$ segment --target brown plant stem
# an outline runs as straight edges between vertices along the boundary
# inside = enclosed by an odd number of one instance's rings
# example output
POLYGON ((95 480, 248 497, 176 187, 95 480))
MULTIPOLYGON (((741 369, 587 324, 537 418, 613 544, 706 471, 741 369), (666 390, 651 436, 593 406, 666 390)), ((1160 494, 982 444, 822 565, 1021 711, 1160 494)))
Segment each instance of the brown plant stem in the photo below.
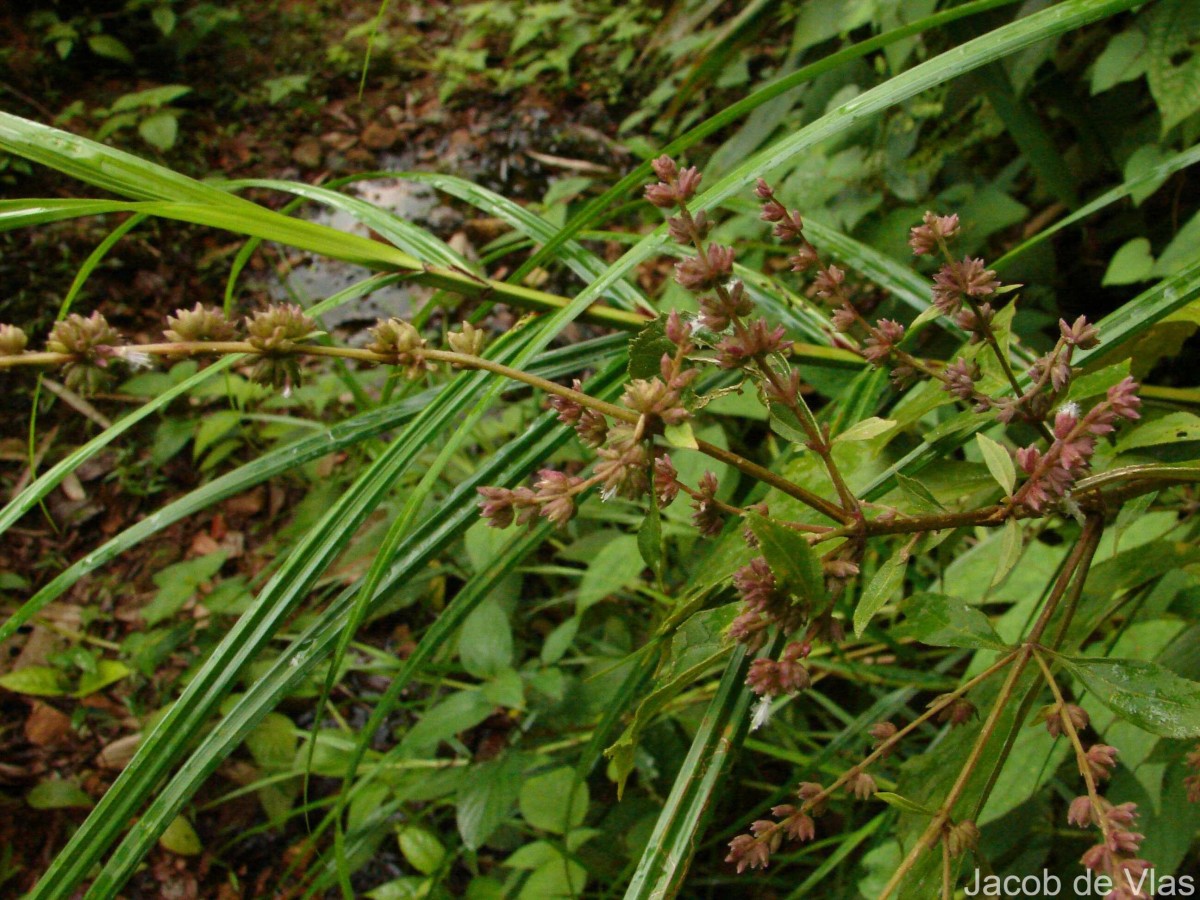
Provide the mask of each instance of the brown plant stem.
POLYGON ((1016 653, 1016 659, 962 768, 934 817, 899 866, 879 896, 879 900, 887 900, 916 863, 922 853, 938 839, 951 818, 953 808, 965 789, 1015 690, 1018 680, 1033 657, 1039 640, 1076 574, 1082 580, 1086 578, 1085 559, 1089 559, 1103 526, 1102 517, 1092 516, 1085 525, 1084 531, 1071 553, 1038 619, 1016 653))
POLYGON ((1042 673, 1045 681, 1055 698, 1058 707, 1060 719, 1072 745, 1080 773, 1084 779, 1095 820, 1099 824, 1106 843, 1109 841, 1110 829, 1107 817, 1104 812, 1091 768, 1088 764, 1086 753, 1079 738, 1077 731, 1066 709, 1066 702, 1049 666, 1044 659, 1041 653, 1035 650, 1034 658, 1042 673))

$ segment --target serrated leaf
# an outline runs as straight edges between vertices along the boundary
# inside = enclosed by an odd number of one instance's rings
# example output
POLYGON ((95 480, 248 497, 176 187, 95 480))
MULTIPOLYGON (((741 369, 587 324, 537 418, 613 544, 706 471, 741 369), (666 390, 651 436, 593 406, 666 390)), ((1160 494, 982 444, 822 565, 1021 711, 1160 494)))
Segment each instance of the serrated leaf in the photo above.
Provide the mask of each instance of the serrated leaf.
POLYGON ((896 479, 897 483, 902 492, 917 508, 924 512, 933 513, 945 512, 946 509, 926 486, 918 480, 902 473, 896 473, 896 479))
POLYGON ((1179 676, 1155 663, 1138 660, 1091 658, 1073 658, 1059 656, 1064 665, 1090 691, 1113 712, 1142 729, 1160 736, 1179 739, 1200 737, 1200 683, 1179 676))
POLYGON ((880 791, 874 793, 874 797, 893 807, 902 811, 931 817, 936 815, 936 811, 900 795, 892 792, 880 791))
POLYGON ((686 421, 680 423, 666 426, 663 433, 666 440, 673 447, 689 449, 698 449, 698 444, 690 422, 686 421))
POLYGON ((999 559, 990 586, 994 587, 1002 582, 1019 560, 1023 549, 1023 534, 1019 522, 1015 519, 1010 518, 1005 522, 999 559))
POLYGON ((758 514, 751 516, 751 528, 759 543, 760 548, 779 586, 796 594, 804 601, 816 603, 825 598, 824 572, 820 559, 807 541, 801 534, 758 514))
POLYGON ((984 434, 978 433, 976 439, 985 463, 992 476, 1004 490, 1007 496, 1011 496, 1015 487, 1016 477, 1016 470, 1011 456, 1004 447, 984 434))
POLYGON ((905 621, 895 631, 894 636, 914 639, 931 646, 954 647, 969 649, 1005 649, 1005 645, 993 628, 986 615, 960 598, 934 593, 923 593, 911 595, 904 605, 905 621))
POLYGON ((903 583, 909 557, 902 546, 879 568, 863 590, 854 613, 853 622, 856 637, 860 637, 876 612, 890 600, 903 583))
POLYGON ((878 436, 892 429, 897 424, 895 420, 874 417, 870 417, 859 422, 842 432, 834 438, 834 443, 843 442, 866 441, 878 436))
POLYGON ((661 376, 661 358, 664 353, 674 354, 677 347, 665 336, 666 316, 663 315, 649 324, 629 340, 629 355, 628 372, 631 379, 648 379, 661 376))

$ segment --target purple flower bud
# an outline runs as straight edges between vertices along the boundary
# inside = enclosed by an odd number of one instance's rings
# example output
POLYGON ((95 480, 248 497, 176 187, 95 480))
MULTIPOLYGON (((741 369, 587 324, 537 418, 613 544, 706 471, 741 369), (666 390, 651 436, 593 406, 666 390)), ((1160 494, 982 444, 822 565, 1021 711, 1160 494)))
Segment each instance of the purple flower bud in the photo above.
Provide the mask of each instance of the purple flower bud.
POLYGON ((652 161, 651 165, 655 174, 662 182, 669 183, 673 182, 678 174, 678 167, 674 160, 664 154, 652 161))

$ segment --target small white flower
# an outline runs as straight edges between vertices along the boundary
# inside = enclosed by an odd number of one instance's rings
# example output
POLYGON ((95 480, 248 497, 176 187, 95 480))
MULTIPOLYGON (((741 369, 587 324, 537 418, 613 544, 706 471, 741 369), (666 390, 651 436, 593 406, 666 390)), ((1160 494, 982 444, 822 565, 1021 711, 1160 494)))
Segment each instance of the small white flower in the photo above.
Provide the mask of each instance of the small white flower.
POLYGON ((1085 524, 1085 515, 1078 502, 1074 498, 1069 491, 1063 495, 1061 502, 1062 508, 1076 520, 1081 526, 1085 524))
POLYGON ((616 495, 616 486, 608 486, 601 493, 601 501, 606 502, 612 500, 616 495))
POLYGON ((770 697, 764 695, 759 700, 753 709, 751 723, 750 727, 751 731, 756 731, 768 723, 771 716, 771 702, 770 697))
POLYGON ((1078 420, 1080 413, 1080 407, 1076 402, 1072 401, 1060 406, 1059 412, 1064 413, 1078 420))
POLYGON ((133 369, 151 368, 153 364, 153 360, 150 355, 141 351, 127 348, 122 351, 122 357, 128 366, 133 369))
POLYGON ((287 399, 292 396, 293 390, 291 383, 289 382, 285 384, 282 390, 282 394, 283 398, 287 399))

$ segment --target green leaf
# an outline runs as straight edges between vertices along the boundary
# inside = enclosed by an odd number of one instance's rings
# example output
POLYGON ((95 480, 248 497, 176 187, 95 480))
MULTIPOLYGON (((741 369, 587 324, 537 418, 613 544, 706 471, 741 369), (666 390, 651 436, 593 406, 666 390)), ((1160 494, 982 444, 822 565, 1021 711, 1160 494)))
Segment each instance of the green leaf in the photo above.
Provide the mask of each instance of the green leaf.
POLYGON ((544 864, 532 872, 517 896, 518 900, 563 900, 582 896, 587 882, 587 870, 577 862, 561 856, 544 864))
POLYGON ((20 668, 0 677, 0 686, 12 692, 45 697, 65 696, 68 692, 67 679, 63 673, 57 669, 47 666, 31 665, 20 668))
POLYGON ((1186 412, 1175 412, 1156 419, 1139 424, 1120 438, 1117 442, 1117 451, 1124 452, 1137 448, 1189 441, 1200 440, 1200 416, 1186 412))
POLYGON ((94 804, 89 795, 71 781, 56 778, 52 778, 40 782, 26 794, 26 801, 30 807, 41 810, 73 808, 89 808, 94 804))
POLYGON ((153 576, 153 581, 159 589, 154 599, 141 609, 141 616, 148 625, 153 625, 176 614, 196 592, 200 585, 210 580, 219 572, 227 556, 226 552, 218 552, 165 567, 153 576))
POLYGON ((557 834, 562 834, 581 824, 587 812, 589 797, 587 785, 571 767, 563 767, 527 779, 521 786, 519 793, 519 808, 522 816, 532 827, 557 834))
POLYGON ((986 615, 960 598, 934 593, 916 593, 904 603, 905 620, 895 631, 895 637, 910 637, 928 645, 972 649, 1005 650, 1005 645, 993 628, 986 615))
POLYGON ((170 823, 159 838, 159 844, 164 849, 181 856, 191 856, 199 854, 204 848, 192 824, 184 816, 179 815, 170 823))
POLYGON ((459 639, 459 658, 467 672, 478 678, 490 678, 513 664, 513 638, 508 616, 496 600, 488 600, 478 606, 464 622, 459 639))
POLYGON ((879 791, 874 793, 874 797, 895 808, 905 812, 931 817, 936 815, 936 811, 900 795, 892 792, 879 791))
POLYGON ((662 530, 661 513, 658 506, 657 498, 652 495, 646 515, 638 530, 637 541, 639 551, 644 562, 653 572, 658 581, 662 581, 664 569, 664 561, 662 541, 662 530))
POLYGON ((110 113, 129 111, 145 108, 158 108, 192 92, 192 88, 185 85, 166 85, 122 95, 110 106, 110 113))
POLYGON ((631 379, 648 379, 661 376, 661 357, 665 354, 675 355, 677 347, 665 336, 666 316, 662 315, 637 333, 629 342, 629 357, 628 374, 631 379))
POLYGON ((1020 559, 1023 548, 1023 533, 1018 520, 1011 518, 1004 523, 1000 556, 990 586, 994 587, 1002 582, 1020 559))
POLYGON ((760 549, 777 581, 778 586, 795 593, 805 602, 817 603, 825 598, 824 572, 820 559, 805 538, 799 533, 762 516, 756 514, 751 517, 751 529, 758 540, 760 549))
POLYGON ((163 110, 140 120, 138 124, 138 133, 145 141, 159 150, 164 152, 172 148, 175 144, 178 132, 178 112, 163 110))
POLYGON ((1091 94, 1098 94, 1120 83, 1139 77, 1145 73, 1148 63, 1145 53, 1146 37, 1140 28, 1132 27, 1112 37, 1094 64, 1092 73, 1091 94))
POLYGON ((903 584, 909 557, 904 547, 900 547, 877 571, 863 590, 854 613, 853 622, 856 637, 860 637, 873 617, 894 595, 903 584))
POLYGON ((897 472, 896 478, 897 484, 901 491, 907 498, 919 511, 932 514, 944 512, 947 510, 926 486, 918 480, 897 472))
POLYGON ((71 696, 79 698, 85 697, 98 692, 131 674, 131 670, 122 661, 103 659, 97 663, 96 671, 83 673, 75 690, 71 692, 71 696))
POLYGON ((495 707, 479 690, 467 690, 454 693, 425 712, 415 726, 404 735, 400 745, 407 756, 417 757, 431 755, 440 742, 472 728, 488 717, 495 707))
POLYGON ((672 447, 690 449, 698 449, 697 441, 690 422, 685 421, 680 423, 666 426, 663 433, 665 439, 672 447))
POLYGON ((1016 470, 1011 456, 1004 447, 984 434, 980 433, 976 435, 976 440, 986 465, 992 476, 1003 489, 1007 496, 1012 496, 1016 480, 1016 470))
POLYGON ((267 714, 259 724, 246 736, 246 746, 258 766, 266 772, 285 770, 289 769, 295 761, 298 739, 295 725, 289 717, 281 713, 274 712, 267 714))
POLYGON ((1150 241, 1142 236, 1128 241, 1119 248, 1110 261, 1102 280, 1103 286, 1132 284, 1138 282, 1148 280, 1153 277, 1155 261, 1151 251, 1150 241))
POLYGON ((525 709, 525 693, 524 682, 519 674, 513 668, 504 668, 480 687, 485 698, 493 705, 513 709, 525 709))
POLYGON ((176 24, 176 15, 168 6, 157 6, 151 12, 151 18, 153 22, 163 36, 168 37, 172 34, 176 24))
POLYGON ((834 443, 841 442, 866 441, 878 436, 894 428, 897 423, 893 420, 876 417, 870 417, 863 420, 839 434, 834 438, 834 443))
POLYGON ((1149 87, 1162 115, 1162 133, 1166 132, 1200 109, 1200 53, 1196 52, 1193 43, 1200 32, 1200 7, 1192 0, 1159 0, 1145 16, 1148 33, 1147 50, 1149 87))
POLYGON ((1066 398, 1070 401, 1078 401, 1105 394, 1109 388, 1118 383, 1130 374, 1130 361, 1127 359, 1115 364, 1073 379, 1066 398))
POLYGON ((507 750, 500 757, 470 766, 458 789, 455 802, 458 831, 469 851, 479 850, 498 827, 509 818, 520 791, 522 774, 528 763, 528 758, 513 750, 507 750))
POLYGON ((1059 657, 1063 664, 1083 685, 1116 714, 1148 732, 1170 738, 1200 738, 1200 683, 1182 678, 1156 663, 1135 660, 1059 657))
POLYGON ((243 414, 235 410, 220 410, 208 414, 202 419, 196 433, 193 448, 193 459, 198 460, 210 446, 214 444, 240 424, 243 414))
POLYGON ((598 602, 637 580, 643 568, 637 536, 621 534, 609 541, 596 555, 582 576, 576 602, 576 612, 580 614, 598 602))
POLYGON ((544 665, 551 665, 560 660, 575 639, 581 620, 579 616, 572 616, 565 620, 559 625, 546 637, 541 650, 540 659, 544 665))
POLYGON ((127 47, 117 38, 104 34, 99 34, 87 37, 87 43, 91 51, 101 57, 112 59, 128 64, 134 63, 134 57, 127 47))
POLYGON ((425 875, 430 875, 437 871, 446 857, 446 851, 436 834, 424 828, 414 825, 407 825, 399 830, 397 837, 400 850, 406 860, 418 871, 425 875))

